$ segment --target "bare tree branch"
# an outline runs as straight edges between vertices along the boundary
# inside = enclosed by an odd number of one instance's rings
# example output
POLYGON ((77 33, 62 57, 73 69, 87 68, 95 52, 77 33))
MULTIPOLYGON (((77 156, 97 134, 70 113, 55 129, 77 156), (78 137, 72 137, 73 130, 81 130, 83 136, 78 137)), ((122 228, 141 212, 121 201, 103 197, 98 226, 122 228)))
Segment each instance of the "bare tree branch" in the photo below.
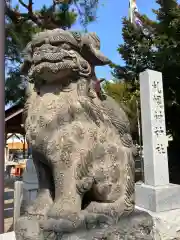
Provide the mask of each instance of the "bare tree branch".
POLYGON ((19 0, 19 3, 24 7, 27 9, 28 9, 28 5, 27 5, 21 0, 19 0))
MULTIPOLYGON (((38 26, 43 29, 52 29, 62 27, 64 27, 64 23, 62 21, 62 26, 60 22, 55 19, 54 14, 56 6, 56 5, 61 4, 66 4, 64 5, 68 7, 64 9, 64 15, 65 17, 67 12, 68 14, 69 6, 69 5, 73 3, 75 5, 79 15, 80 15, 81 20, 82 24, 83 22, 84 17, 83 16, 85 13, 81 11, 81 9, 78 5, 78 0, 51 0, 53 1, 52 6, 47 12, 39 13, 35 13, 35 11, 33 11, 33 1, 29 0, 28 4, 24 3, 24 1, 23 0, 19 0, 19 2, 27 11, 27 13, 21 13, 16 9, 15 9, 10 6, 10 2, 7 0, 5 0, 5 14, 15 23, 22 23, 28 20, 30 20, 36 24, 38 26)), ((94 1, 93 1, 91 2, 90 3, 90 8, 94 8, 94 1)))
POLYGON ((19 0, 19 2, 22 6, 26 8, 28 12, 25 14, 21 13, 15 9, 13 9, 6 1, 5 8, 5 12, 8 17, 13 21, 11 22, 18 23, 23 22, 29 20, 33 21, 36 24, 40 27, 42 28, 53 29, 59 27, 59 26, 57 23, 50 14, 48 15, 41 16, 41 14, 35 14, 32 7, 33 3, 32 0, 29 0, 29 4, 28 5, 26 4, 21 0, 19 0))

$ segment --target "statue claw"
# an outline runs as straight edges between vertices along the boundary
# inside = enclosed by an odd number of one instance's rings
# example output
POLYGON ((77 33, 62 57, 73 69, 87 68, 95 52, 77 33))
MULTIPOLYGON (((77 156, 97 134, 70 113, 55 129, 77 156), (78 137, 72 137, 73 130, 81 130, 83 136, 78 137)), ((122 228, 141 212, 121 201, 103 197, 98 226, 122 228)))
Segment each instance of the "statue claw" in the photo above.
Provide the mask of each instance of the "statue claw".
POLYGON ((50 219, 44 221, 40 221, 40 227, 45 231, 49 231, 58 232, 56 233, 60 232, 67 233, 72 232, 75 228, 72 221, 65 219, 54 219, 50 218, 50 219))

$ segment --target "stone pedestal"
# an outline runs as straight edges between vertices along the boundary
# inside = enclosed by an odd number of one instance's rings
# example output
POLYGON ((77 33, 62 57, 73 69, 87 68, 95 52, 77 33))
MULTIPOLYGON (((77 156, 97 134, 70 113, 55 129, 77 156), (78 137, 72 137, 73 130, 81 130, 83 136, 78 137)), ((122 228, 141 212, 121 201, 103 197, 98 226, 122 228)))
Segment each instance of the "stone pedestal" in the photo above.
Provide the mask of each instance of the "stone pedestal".
POLYGON ((45 232, 41 231, 38 226, 38 222, 33 219, 33 220, 23 218, 18 221, 16 228, 17 229, 16 234, 16 239, 21 240, 27 239, 36 240, 55 240, 53 239, 62 240, 98 240, 102 239, 113 240, 120 239, 124 240, 129 239, 136 239, 151 240, 155 239, 154 236, 153 220, 151 215, 146 212, 137 210, 128 216, 121 217, 117 223, 111 224, 109 225, 105 223, 96 222, 96 224, 93 223, 93 221, 89 222, 83 222, 81 226, 76 229, 68 228, 68 223, 65 230, 63 232, 61 227, 57 228, 59 225, 58 223, 54 225, 56 230, 57 231, 51 231, 45 232), (28 231, 21 231, 23 226, 23 230, 28 229, 28 231))
POLYGON ((0 234, 0 240, 17 240, 17 238, 15 236, 15 232, 7 232, 9 233, 0 234))
POLYGON ((159 72, 148 70, 140 74, 140 85, 141 107, 142 128, 143 140, 144 166, 144 183, 136 183, 136 205, 150 211, 156 212, 160 212, 180 208, 180 185, 169 184, 169 174, 168 163, 167 150, 168 142, 166 134, 164 107, 163 89, 162 82, 162 74, 159 72))
POLYGON ((140 208, 136 208, 142 211, 145 211, 151 215, 153 220, 154 230, 153 229, 154 235, 154 239, 157 240, 176 240, 180 239, 180 209, 173 210, 169 211, 165 211, 157 213, 157 212, 148 211, 144 209, 140 208))
MULTIPOLYGON (((90 240, 94 239, 95 240, 99 239, 116 240, 122 239, 123 240, 131 239, 156 240, 161 240, 180 239, 180 210, 165 211, 160 213, 151 212, 137 207, 136 210, 141 211, 139 214, 134 214, 134 216, 130 216, 125 218, 120 219, 120 220, 116 225, 108 226, 100 228, 84 229, 83 228, 73 233, 54 233, 50 232, 45 234, 44 238, 41 234, 41 240, 55 240, 53 239, 62 240, 90 240)), ((3 234, 0 235, 0 240, 10 239, 13 240, 21 240, 21 236, 15 237, 14 231, 9 233, 3 234)), ((40 238, 34 238, 33 233, 29 232, 31 238, 27 238, 32 240, 40 238)), ((32 222, 28 220, 24 222, 26 226, 32 222)), ((32 223, 33 230, 37 229, 32 223)))
POLYGON ((144 209, 149 210, 153 212, 161 212, 176 209, 180 209, 180 186, 178 185, 173 184, 169 184, 162 186, 156 186, 156 187, 144 184, 145 183, 136 183, 135 189, 136 197, 136 205, 144 209))

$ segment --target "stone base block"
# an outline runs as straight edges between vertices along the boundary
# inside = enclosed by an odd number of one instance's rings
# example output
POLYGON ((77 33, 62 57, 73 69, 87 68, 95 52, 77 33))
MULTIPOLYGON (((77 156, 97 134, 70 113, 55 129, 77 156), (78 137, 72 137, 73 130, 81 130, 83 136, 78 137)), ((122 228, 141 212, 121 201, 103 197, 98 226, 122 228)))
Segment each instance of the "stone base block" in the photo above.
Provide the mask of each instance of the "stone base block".
MULTIPOLYGON (((141 208, 136 207, 135 212, 128 217, 122 217, 118 223, 110 226, 106 226, 91 228, 82 228, 75 231, 74 232, 64 233, 60 231, 57 233, 51 231, 47 232, 40 236, 34 235, 36 229, 38 233, 37 227, 32 225, 32 223, 30 220, 25 221, 23 220, 24 225, 23 227, 25 236, 18 236, 15 238, 14 232, 0 235, 0 240, 22 240, 26 239, 35 240, 94 240, 100 240, 104 239, 109 240, 130 240, 134 239, 143 240, 176 240, 180 239, 180 209, 176 210, 166 211, 159 213, 148 211, 141 208)), ((19 234, 21 235, 22 230, 19 234)), ((34 220, 33 224, 35 224, 34 220)))
MULTIPOLYGON (((154 230, 154 239, 157 240, 176 240, 180 239, 180 209, 175 209, 177 210, 166 211, 158 213, 157 212, 145 211, 148 213, 152 216, 153 220, 154 230)), ((136 209, 138 209, 142 211, 144 211, 146 210, 144 209, 136 207, 136 209)))
POLYGON ((128 216, 121 217, 118 222, 110 224, 111 225, 101 222, 96 222, 95 226, 92 222, 87 223, 85 221, 80 228, 74 229, 70 229, 66 224, 66 230, 62 231, 62 228, 58 224, 54 225, 56 229, 56 231, 51 230, 47 232, 42 230, 38 227, 38 223, 35 219, 31 220, 28 217, 27 220, 24 218, 18 220, 16 227, 16 240, 27 240, 25 239, 33 240, 101 240, 105 239, 110 240, 130 240, 134 239, 141 240, 139 239, 146 240, 155 240, 154 233, 153 224, 153 220, 151 215, 144 211, 140 211, 137 209, 132 213, 128 216))
POLYGON ((144 209, 149 210, 153 212, 158 212, 169 211, 175 209, 180 209, 180 185, 170 184, 163 186, 154 187, 143 183, 136 183, 135 190, 136 196, 135 200, 136 206, 137 206, 144 209))
POLYGON ((125 240, 136 239, 151 240, 155 240, 154 230, 153 225, 153 220, 152 216, 144 211, 139 211, 137 208, 132 214, 127 217, 121 217, 118 223, 110 226, 106 226, 106 225, 99 227, 95 227, 94 229, 90 229, 82 230, 78 232, 70 234, 66 234, 62 235, 62 238, 58 238, 58 240, 91 240, 101 240, 105 239, 110 240, 118 240, 120 239, 125 240))
POLYGON ((3 233, 5 234, 0 234, 0 240, 16 240, 15 234, 14 230, 13 232, 3 233))
POLYGON ((109 240, 130 240, 134 239, 143 240, 176 240, 180 239, 180 209, 176 210, 166 211, 159 213, 148 211, 141 208, 136 207, 135 211, 131 215, 127 217, 122 217, 117 224, 114 224, 110 226, 105 225, 100 227, 86 228, 77 229, 76 231, 67 233, 60 232, 56 233, 52 231, 43 233, 44 236, 36 235, 36 230, 38 233, 38 229, 35 221, 28 220, 23 221, 23 226, 24 231, 22 237, 21 235, 22 231, 19 232, 20 236, 18 236, 18 232, 16 239, 14 232, 9 233, 0 235, 0 240, 22 240, 26 239, 35 240, 96 240, 104 239, 109 240))

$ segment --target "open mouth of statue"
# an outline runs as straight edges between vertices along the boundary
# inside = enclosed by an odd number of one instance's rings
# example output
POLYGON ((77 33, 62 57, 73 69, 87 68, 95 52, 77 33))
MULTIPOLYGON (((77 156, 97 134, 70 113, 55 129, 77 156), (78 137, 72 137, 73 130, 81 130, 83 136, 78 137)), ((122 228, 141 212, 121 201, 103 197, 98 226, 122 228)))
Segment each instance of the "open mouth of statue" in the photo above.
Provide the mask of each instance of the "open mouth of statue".
POLYGON ((65 51, 53 53, 54 52, 44 52, 40 51, 42 52, 35 52, 33 55, 33 64, 36 65, 37 65, 44 62, 55 63, 62 62, 66 60, 71 60, 72 62, 72 57, 67 53, 69 52, 65 52, 65 51))
POLYGON ((46 74, 56 74, 61 71, 66 70, 74 70, 77 68, 76 64, 73 60, 73 58, 69 56, 68 52, 63 52, 65 51, 57 53, 44 52, 34 53, 33 58, 33 63, 29 71, 29 77, 32 78, 36 77, 37 75, 46 77, 46 74))
POLYGON ((80 58, 79 57, 78 53, 67 45, 62 45, 57 47, 55 46, 45 44, 41 46, 36 47, 35 45, 34 50, 32 55, 31 66, 28 72, 28 75, 31 80, 32 81, 36 81, 35 79, 41 78, 42 79, 49 82, 50 81, 59 80, 65 77, 72 75, 76 72, 81 71, 81 76, 88 76, 90 73, 90 68, 88 63, 84 60, 80 58))

